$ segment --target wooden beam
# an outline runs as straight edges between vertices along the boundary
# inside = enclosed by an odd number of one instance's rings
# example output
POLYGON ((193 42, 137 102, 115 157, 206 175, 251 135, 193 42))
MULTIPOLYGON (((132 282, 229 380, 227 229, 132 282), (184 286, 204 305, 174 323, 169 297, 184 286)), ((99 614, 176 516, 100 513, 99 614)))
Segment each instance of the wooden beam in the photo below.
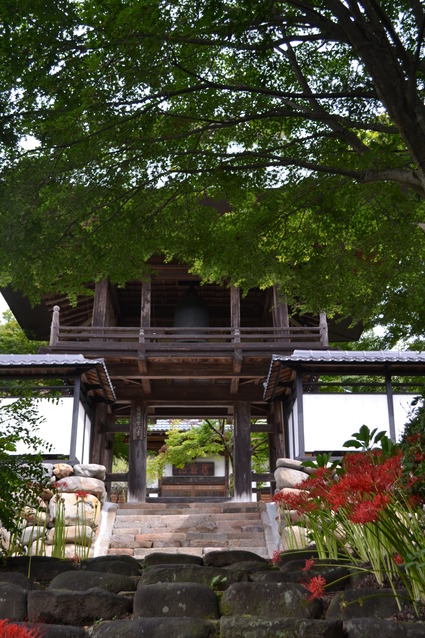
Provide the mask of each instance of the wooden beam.
MULTIPOLYGON (((108 372, 111 379, 119 378, 134 379, 139 379, 144 376, 150 378, 151 380, 172 379, 195 377, 198 379, 230 379, 235 376, 235 366, 233 362, 228 365, 215 361, 206 363, 199 361, 196 363, 189 362, 186 366, 180 363, 176 363, 171 366, 169 362, 157 362, 148 360, 149 367, 147 373, 141 373, 138 363, 139 359, 114 362, 110 360, 107 361, 108 372)), ((270 362, 270 357, 267 358, 262 365, 242 363, 239 371, 236 375, 246 378, 257 378, 264 381, 270 362)))
MULTIPOLYGON (((172 384, 168 385, 166 382, 159 384, 153 384, 151 393, 147 396, 147 400, 151 403, 158 404, 179 404, 187 402, 203 404, 211 402, 225 404, 232 403, 235 399, 235 395, 231 394, 230 389, 230 384, 225 386, 214 384, 203 385, 194 383, 189 385, 172 384)), ((251 383, 239 387, 238 391, 236 396, 238 400, 263 403, 263 390, 262 386, 251 383)), ((115 385, 117 400, 128 402, 141 399, 141 385, 131 384, 115 385)))

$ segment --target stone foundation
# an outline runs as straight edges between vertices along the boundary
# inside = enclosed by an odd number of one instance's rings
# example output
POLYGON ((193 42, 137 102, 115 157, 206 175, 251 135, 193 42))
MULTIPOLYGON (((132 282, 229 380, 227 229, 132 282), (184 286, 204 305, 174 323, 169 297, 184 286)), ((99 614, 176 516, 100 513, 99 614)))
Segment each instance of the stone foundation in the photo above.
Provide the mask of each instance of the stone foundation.
POLYGON ((49 464, 43 463, 46 480, 46 486, 38 499, 37 507, 24 507, 22 511, 21 538, 12 538, 5 528, 0 530, 2 546, 8 553, 15 554, 23 553, 34 556, 58 556, 66 558, 86 558, 93 555, 94 540, 100 524, 101 510, 106 498, 105 480, 106 476, 106 467, 90 463, 86 465, 79 464, 72 466, 66 463, 49 464))

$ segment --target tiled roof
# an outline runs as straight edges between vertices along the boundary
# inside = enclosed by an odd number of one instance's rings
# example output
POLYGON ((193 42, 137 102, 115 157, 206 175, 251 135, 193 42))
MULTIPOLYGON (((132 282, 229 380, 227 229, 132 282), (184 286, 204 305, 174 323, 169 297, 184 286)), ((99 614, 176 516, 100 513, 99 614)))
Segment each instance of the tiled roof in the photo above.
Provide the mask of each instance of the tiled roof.
POLYGON ((294 350, 293 354, 288 356, 272 355, 272 361, 276 360, 290 362, 327 362, 332 363, 345 362, 356 363, 360 362, 369 363, 406 363, 414 362, 421 363, 425 363, 425 353, 413 351, 353 351, 319 350, 294 350))
POLYGON ((78 371, 85 374, 88 385, 94 388, 94 393, 98 396, 102 396, 109 402, 114 402, 116 397, 106 366, 103 359, 87 359, 82 355, 30 354, 11 354, 9 355, 0 355, 0 377, 24 377, 28 378, 35 377, 51 377, 55 375, 62 377, 73 375, 78 371))
POLYGON ((376 375, 425 375, 425 353, 414 351, 351 351, 329 350, 296 350, 290 355, 273 355, 267 378, 264 384, 264 399, 268 401, 273 400, 280 385, 288 385, 294 381, 295 370, 299 371, 303 376, 324 374, 376 375))

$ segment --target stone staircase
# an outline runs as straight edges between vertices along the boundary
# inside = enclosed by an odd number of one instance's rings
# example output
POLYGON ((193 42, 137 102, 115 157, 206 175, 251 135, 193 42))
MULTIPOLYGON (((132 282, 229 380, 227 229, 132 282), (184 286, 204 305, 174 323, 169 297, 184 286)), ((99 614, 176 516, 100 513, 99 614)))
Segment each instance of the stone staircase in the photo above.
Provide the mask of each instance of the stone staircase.
POLYGON ((117 506, 110 536, 108 554, 129 555, 140 560, 152 552, 181 553, 202 556, 209 551, 235 549, 252 551, 265 558, 271 558, 274 548, 274 541, 265 504, 260 502, 233 503, 228 501, 211 503, 197 501, 185 502, 170 502, 127 503, 117 506))

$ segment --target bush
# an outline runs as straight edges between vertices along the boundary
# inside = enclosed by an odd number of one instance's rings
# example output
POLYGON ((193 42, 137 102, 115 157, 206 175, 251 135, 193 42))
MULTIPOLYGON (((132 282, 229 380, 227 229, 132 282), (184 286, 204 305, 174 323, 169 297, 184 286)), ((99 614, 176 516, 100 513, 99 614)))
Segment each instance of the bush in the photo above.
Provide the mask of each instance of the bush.
MULTIPOLYGON (((42 445, 46 448, 46 443, 35 434, 41 422, 41 418, 38 414, 35 401, 28 397, 21 397, 6 405, 0 406, 0 483, 1 487, 0 512, 0 525, 18 539, 20 528, 21 510, 23 506, 37 506, 38 497, 42 490, 44 479, 44 473, 41 463, 41 454, 39 450, 42 445), (25 453, 17 455, 18 444, 22 444, 25 449, 25 453)), ((0 547, 0 552, 5 552, 4 548, 0 547)))

